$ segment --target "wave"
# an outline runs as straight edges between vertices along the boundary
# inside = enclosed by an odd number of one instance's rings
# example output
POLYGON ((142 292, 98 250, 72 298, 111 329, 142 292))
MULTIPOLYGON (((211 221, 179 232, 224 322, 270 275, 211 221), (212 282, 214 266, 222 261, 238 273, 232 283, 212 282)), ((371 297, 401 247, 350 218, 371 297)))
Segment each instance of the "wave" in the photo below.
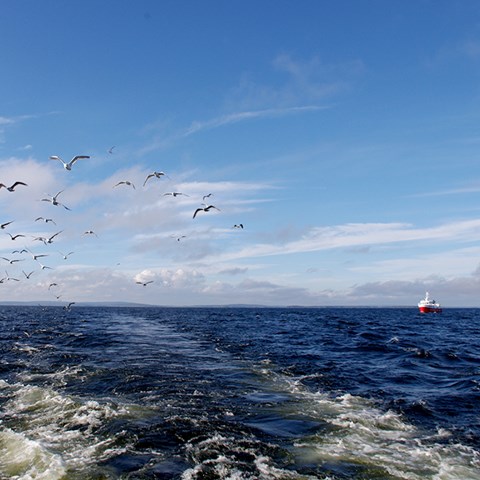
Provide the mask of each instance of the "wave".
POLYGON ((406 421, 402 415, 391 410, 384 410, 375 402, 364 397, 348 394, 335 395, 310 391, 304 386, 302 377, 291 377, 277 373, 265 363, 256 371, 275 392, 288 392, 292 397, 291 402, 283 402, 277 407, 282 418, 297 418, 317 423, 320 427, 313 433, 296 439, 294 443, 296 463, 302 465, 314 464, 320 466, 321 470, 330 475, 351 478, 382 478, 420 480, 478 480, 480 468, 480 452, 452 440, 452 433, 442 428, 435 432, 424 431, 406 421))

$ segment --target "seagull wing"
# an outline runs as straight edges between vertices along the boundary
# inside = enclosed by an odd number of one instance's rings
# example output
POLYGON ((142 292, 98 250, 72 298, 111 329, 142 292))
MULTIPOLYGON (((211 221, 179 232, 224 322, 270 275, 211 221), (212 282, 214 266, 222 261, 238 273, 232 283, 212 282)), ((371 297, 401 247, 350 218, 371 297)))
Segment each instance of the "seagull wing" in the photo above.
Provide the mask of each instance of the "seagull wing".
POLYGON ((155 173, 151 173, 153 174, 150 174, 147 176, 143 185, 144 186, 151 177, 155 176, 155 173))
POLYGON ((198 212, 204 210, 203 208, 197 208, 194 213, 193 216, 193 218, 195 218, 198 212))
POLYGON ((71 167, 77 160, 82 159, 86 159, 90 158, 90 156, 82 155, 76 155, 78 156, 74 156, 71 161, 70 161, 68 165, 71 167))
POLYGON ((60 161, 65 167, 66 163, 58 156, 55 155, 53 156, 48 157, 52 160, 56 160, 60 161))

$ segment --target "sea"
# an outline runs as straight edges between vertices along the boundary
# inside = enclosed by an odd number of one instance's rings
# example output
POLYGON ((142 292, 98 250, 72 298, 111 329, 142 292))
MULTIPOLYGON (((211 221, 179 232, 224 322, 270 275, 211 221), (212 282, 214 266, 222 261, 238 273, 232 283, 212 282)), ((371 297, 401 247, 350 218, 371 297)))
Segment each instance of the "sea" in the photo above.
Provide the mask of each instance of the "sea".
POLYGON ((480 480, 480 309, 445 309, 440 314, 420 314, 416 308, 221 308, 99 307, 73 305, 69 310, 58 306, 0 306, 0 479, 39 480, 162 479, 197 480, 301 480, 314 479, 399 480, 480 480))

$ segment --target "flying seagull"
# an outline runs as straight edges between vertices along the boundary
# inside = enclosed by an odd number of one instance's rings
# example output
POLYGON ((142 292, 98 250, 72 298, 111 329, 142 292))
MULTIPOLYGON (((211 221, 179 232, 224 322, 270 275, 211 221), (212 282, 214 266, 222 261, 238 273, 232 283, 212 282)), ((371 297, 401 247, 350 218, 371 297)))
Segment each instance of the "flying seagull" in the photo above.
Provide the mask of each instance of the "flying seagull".
POLYGON ((0 183, 0 188, 4 187, 5 188, 10 192, 13 192, 16 186, 20 185, 27 186, 27 184, 23 182, 17 181, 14 184, 9 187, 2 183, 0 183))
POLYGON ((128 181, 122 181, 118 182, 116 185, 115 184, 113 188, 114 188, 120 185, 124 184, 130 186, 132 186, 134 190, 135 189, 135 185, 132 182, 128 181))
POLYGON ((55 156, 50 156, 51 161, 52 160, 57 160, 61 162, 66 170, 71 170, 73 165, 77 160, 82 159, 86 159, 90 158, 90 156, 82 155, 78 155, 73 157, 71 161, 67 163, 62 160, 59 156, 53 155, 55 156))
POLYGON ((42 270, 48 269, 52 269, 53 268, 42 264, 39 262, 38 262, 42 270))
POLYGON ((233 226, 233 228, 237 228, 238 230, 238 228, 242 229, 244 228, 243 224, 238 224, 237 226, 237 224, 233 226))
POLYGON ((2 281, 2 282, 4 281, 8 281, 10 280, 17 281, 18 283, 19 279, 11 277, 10 278, 7 272, 8 271, 5 271, 6 275, 6 276, 2 281))
POLYGON ((38 240, 43 242, 46 246, 47 242, 49 244, 53 243, 53 239, 58 235, 63 232, 63 230, 56 233, 50 237, 49 238, 43 237, 35 237, 34 240, 38 240))
POLYGON ((69 256, 75 252, 70 252, 66 254, 65 254, 61 252, 59 252, 62 256, 65 261, 68 257, 69 256))
POLYGON ((99 236, 92 230, 88 230, 84 232, 83 235, 95 235, 97 237, 99 236))
POLYGON ((211 193, 208 194, 203 196, 203 201, 207 198, 211 197, 213 194, 211 193))
POLYGON ((13 263, 18 262, 24 260, 22 259, 13 259, 11 260, 5 257, 0 257, 1 258, 13 265, 13 263))
POLYGON ((163 196, 172 195, 174 197, 182 195, 185 196, 189 197, 189 195, 179 192, 168 192, 163 194, 165 195, 163 196))
POLYGON ((51 203, 55 206, 62 206, 66 209, 69 210, 71 209, 57 201, 57 198, 64 190, 60 191, 54 196, 49 195, 51 194, 46 194, 51 198, 46 198, 40 200, 42 201, 47 201, 51 203))
POLYGON ((35 272, 33 271, 28 274, 24 271, 22 269, 22 271, 25 276, 27 280, 28 278, 29 280, 30 276, 35 272))
POLYGON ((42 220, 46 223, 51 222, 55 225, 56 225, 55 221, 52 219, 50 218, 38 217, 34 220, 37 221, 42 220))
POLYGON ((6 227, 7 226, 13 222, 14 221, 11 221, 4 223, 0 225, 0 227, 1 229, 5 229, 6 227))
POLYGON ((177 241, 179 241, 183 238, 186 238, 186 235, 181 235, 179 236, 175 235, 171 235, 172 238, 176 238, 177 241))
POLYGON ((160 178, 163 176, 168 176, 163 172, 157 172, 155 171, 153 172, 147 176, 143 185, 144 187, 145 185, 149 179, 153 177, 160 178))
POLYGON ((114 151, 115 146, 112 146, 108 151, 109 154, 113 154, 113 149, 114 151))
POLYGON ((13 235, 11 233, 7 232, 7 233, 11 238, 11 240, 15 240, 19 237, 24 237, 26 236, 21 234, 13 235))
MULTIPOLYGON (((29 250, 29 252, 31 255, 33 259, 33 260, 37 260, 39 258, 48 256, 48 254, 35 254, 29 250)), ((43 238, 45 237, 39 237, 34 240, 40 239, 41 241, 47 240, 43 238)))
POLYGON ((209 206, 202 208, 197 208, 194 213, 193 216, 193 218, 195 218, 198 212, 203 211, 207 212, 211 209, 213 208, 220 211, 218 208, 212 205, 209 205, 209 206))
POLYGON ((153 280, 145 282, 137 281, 136 284, 139 284, 145 287, 147 285, 154 282, 153 281, 153 280))

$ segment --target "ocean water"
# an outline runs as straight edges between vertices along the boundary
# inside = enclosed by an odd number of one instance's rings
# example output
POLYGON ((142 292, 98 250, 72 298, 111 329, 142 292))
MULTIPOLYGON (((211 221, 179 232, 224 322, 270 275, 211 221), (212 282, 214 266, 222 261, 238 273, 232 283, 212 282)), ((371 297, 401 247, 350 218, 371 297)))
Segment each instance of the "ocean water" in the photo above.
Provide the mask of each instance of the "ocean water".
POLYGON ((480 309, 446 309, 440 314, 419 314, 416 309, 317 308, 139 308, 33 307, 0 307, 0 479, 90 480, 111 479, 280 479, 284 480, 327 479, 407 479, 458 480, 480 479, 480 309))

